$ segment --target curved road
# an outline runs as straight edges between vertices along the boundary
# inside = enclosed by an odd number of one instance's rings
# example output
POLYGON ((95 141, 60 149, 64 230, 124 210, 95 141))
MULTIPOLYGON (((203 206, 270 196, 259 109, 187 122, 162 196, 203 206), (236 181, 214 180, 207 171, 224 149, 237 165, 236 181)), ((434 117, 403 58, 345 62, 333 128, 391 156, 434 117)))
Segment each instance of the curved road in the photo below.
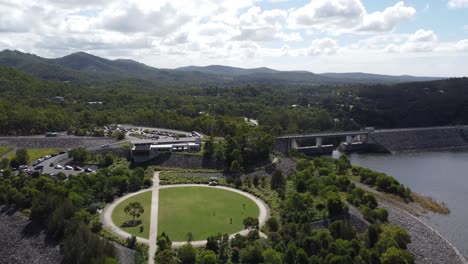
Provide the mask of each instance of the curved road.
MULTIPOLYGON (((215 188, 222 189, 238 193, 247 197, 254 201, 258 207, 260 212, 258 217, 260 226, 263 226, 270 214, 270 210, 267 204, 260 199, 248 193, 230 187, 218 186, 215 187, 206 185, 196 184, 184 184, 159 186, 159 172, 155 172, 153 178, 153 186, 147 189, 141 190, 137 192, 128 194, 117 199, 105 207, 101 213, 100 217, 104 227, 120 238, 125 239, 132 235, 121 229, 112 222, 112 212, 120 203, 129 198, 144 192, 152 191, 151 213, 150 230, 149 239, 137 237, 137 242, 148 244, 149 246, 149 256, 148 263, 153 264, 154 262, 154 256, 157 249, 156 242, 158 232, 157 228, 158 224, 159 189, 167 188, 186 187, 196 187, 215 188)), ((196 247, 202 247, 206 245, 206 240, 190 241, 190 243, 196 247)), ((230 235, 232 239, 236 234, 247 235, 250 230, 246 229, 230 235)), ((172 247, 177 249, 188 242, 173 242, 172 247)), ((260 237, 266 237, 266 234, 260 233, 260 237)))

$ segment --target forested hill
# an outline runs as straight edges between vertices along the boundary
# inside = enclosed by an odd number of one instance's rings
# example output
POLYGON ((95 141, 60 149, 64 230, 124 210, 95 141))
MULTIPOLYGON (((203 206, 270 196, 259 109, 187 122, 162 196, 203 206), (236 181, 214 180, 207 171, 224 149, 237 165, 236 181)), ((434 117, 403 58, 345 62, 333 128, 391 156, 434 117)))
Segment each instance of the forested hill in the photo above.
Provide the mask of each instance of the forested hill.
POLYGON ((267 68, 246 69, 217 65, 202 67, 191 66, 174 69, 159 69, 131 60, 110 60, 82 52, 74 53, 61 58, 51 59, 44 58, 31 54, 8 50, 3 50, 0 54, 0 65, 10 66, 22 71, 43 79, 92 85, 131 79, 137 79, 154 82, 153 86, 190 87, 198 87, 210 85, 234 87, 233 86, 250 84, 251 85, 287 86, 298 85, 343 85, 351 83, 397 83, 407 81, 422 81, 435 78, 404 76, 393 76, 350 73, 346 74, 316 74, 305 71, 279 71, 267 68))
POLYGON ((449 125, 468 124, 468 78, 454 78, 451 79, 427 82, 407 83, 389 86, 383 85, 373 85, 356 87, 345 90, 355 95, 354 99, 348 99, 346 103, 351 109, 349 111, 354 120, 361 124, 383 128, 415 127, 449 125))

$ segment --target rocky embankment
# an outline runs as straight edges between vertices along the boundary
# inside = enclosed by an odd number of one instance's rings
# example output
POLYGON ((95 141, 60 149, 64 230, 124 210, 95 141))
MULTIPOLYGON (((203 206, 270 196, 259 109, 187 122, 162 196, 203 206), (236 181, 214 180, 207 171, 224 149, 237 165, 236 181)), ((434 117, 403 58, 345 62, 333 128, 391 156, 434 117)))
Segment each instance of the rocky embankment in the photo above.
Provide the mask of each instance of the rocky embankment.
MULTIPOLYGON (((62 263, 62 256, 60 252, 60 248, 57 242, 52 240, 47 236, 44 228, 30 221, 26 218, 20 215, 16 214, 14 210, 10 210, 0 206, 0 264, 57 264, 62 263)), ((119 260, 119 264, 134 264, 134 251, 113 242, 116 249, 116 256, 119 260)))
POLYGON ((442 263, 453 264, 467 264, 466 260, 451 243, 444 238, 437 232, 426 224, 421 220, 404 210, 381 201, 379 201, 380 206, 388 210, 389 214, 389 220, 392 224, 403 227, 410 233, 412 242, 409 246, 409 250, 415 255, 416 264, 438 264, 442 263))
POLYGON ((115 139, 111 138, 102 138, 84 137, 68 136, 54 137, 34 136, 29 137, 0 137, 0 146, 12 146, 18 148, 63 148, 61 149, 80 147, 93 147, 103 145, 103 144, 115 142, 115 139))
POLYGON ((0 263, 5 264, 41 264, 46 263, 48 264, 61 263, 62 258, 58 244, 47 237, 44 229, 38 225, 31 222, 25 218, 14 213, 13 211, 0 207, 0 263))
POLYGON ((411 236, 412 242, 408 245, 410 252, 414 253, 416 264, 468 264, 468 262, 450 242, 444 238, 436 231, 416 216, 425 212, 421 206, 415 203, 406 204, 394 198, 388 196, 358 182, 354 182, 357 186, 375 194, 378 200, 379 206, 386 209, 389 213, 389 222, 397 226, 401 226, 407 230, 411 236))

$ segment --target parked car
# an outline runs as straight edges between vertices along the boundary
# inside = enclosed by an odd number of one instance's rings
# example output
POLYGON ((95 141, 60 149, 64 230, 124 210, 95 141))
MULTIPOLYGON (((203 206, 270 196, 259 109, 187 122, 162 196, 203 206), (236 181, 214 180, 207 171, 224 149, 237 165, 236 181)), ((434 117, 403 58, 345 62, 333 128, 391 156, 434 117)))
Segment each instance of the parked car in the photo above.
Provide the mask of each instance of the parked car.
POLYGON ((80 171, 83 169, 81 167, 77 166, 75 166, 74 169, 76 171, 80 171))
POLYGON ((66 165, 65 168, 65 170, 73 170, 73 167, 69 165, 66 165))
POLYGON ((35 165, 34 170, 39 171, 37 170, 41 170, 45 167, 42 165, 37 165, 39 166, 36 166, 35 165))
POLYGON ((91 168, 87 168, 86 167, 85 172, 89 173, 93 171, 92 170, 91 168))
POLYGON ((61 155, 62 154, 66 154, 66 151, 60 151, 59 154, 61 155))
POLYGON ((43 158, 46 160, 51 158, 51 155, 47 155, 43 158))
POLYGON ((209 186, 216 186, 219 184, 215 181, 211 181, 210 183, 209 181, 209 186))
POLYGON ((63 166, 59 164, 58 164, 53 168, 58 169, 63 169, 63 166))
POLYGON ((51 154, 52 157, 54 157, 58 155, 58 153, 55 153, 51 154))

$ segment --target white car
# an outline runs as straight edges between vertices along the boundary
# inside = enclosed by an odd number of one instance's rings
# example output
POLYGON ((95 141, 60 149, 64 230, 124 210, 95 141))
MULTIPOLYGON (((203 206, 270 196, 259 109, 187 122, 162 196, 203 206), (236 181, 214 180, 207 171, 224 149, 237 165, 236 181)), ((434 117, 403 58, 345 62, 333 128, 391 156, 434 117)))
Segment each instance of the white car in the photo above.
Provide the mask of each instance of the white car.
POLYGON ((47 155, 43 158, 46 160, 51 158, 51 155, 47 155))
POLYGON ((69 165, 66 165, 65 168, 65 170, 73 170, 73 167, 69 165))
POLYGON ((63 169, 63 166, 59 164, 58 164, 53 168, 58 169, 63 169))

